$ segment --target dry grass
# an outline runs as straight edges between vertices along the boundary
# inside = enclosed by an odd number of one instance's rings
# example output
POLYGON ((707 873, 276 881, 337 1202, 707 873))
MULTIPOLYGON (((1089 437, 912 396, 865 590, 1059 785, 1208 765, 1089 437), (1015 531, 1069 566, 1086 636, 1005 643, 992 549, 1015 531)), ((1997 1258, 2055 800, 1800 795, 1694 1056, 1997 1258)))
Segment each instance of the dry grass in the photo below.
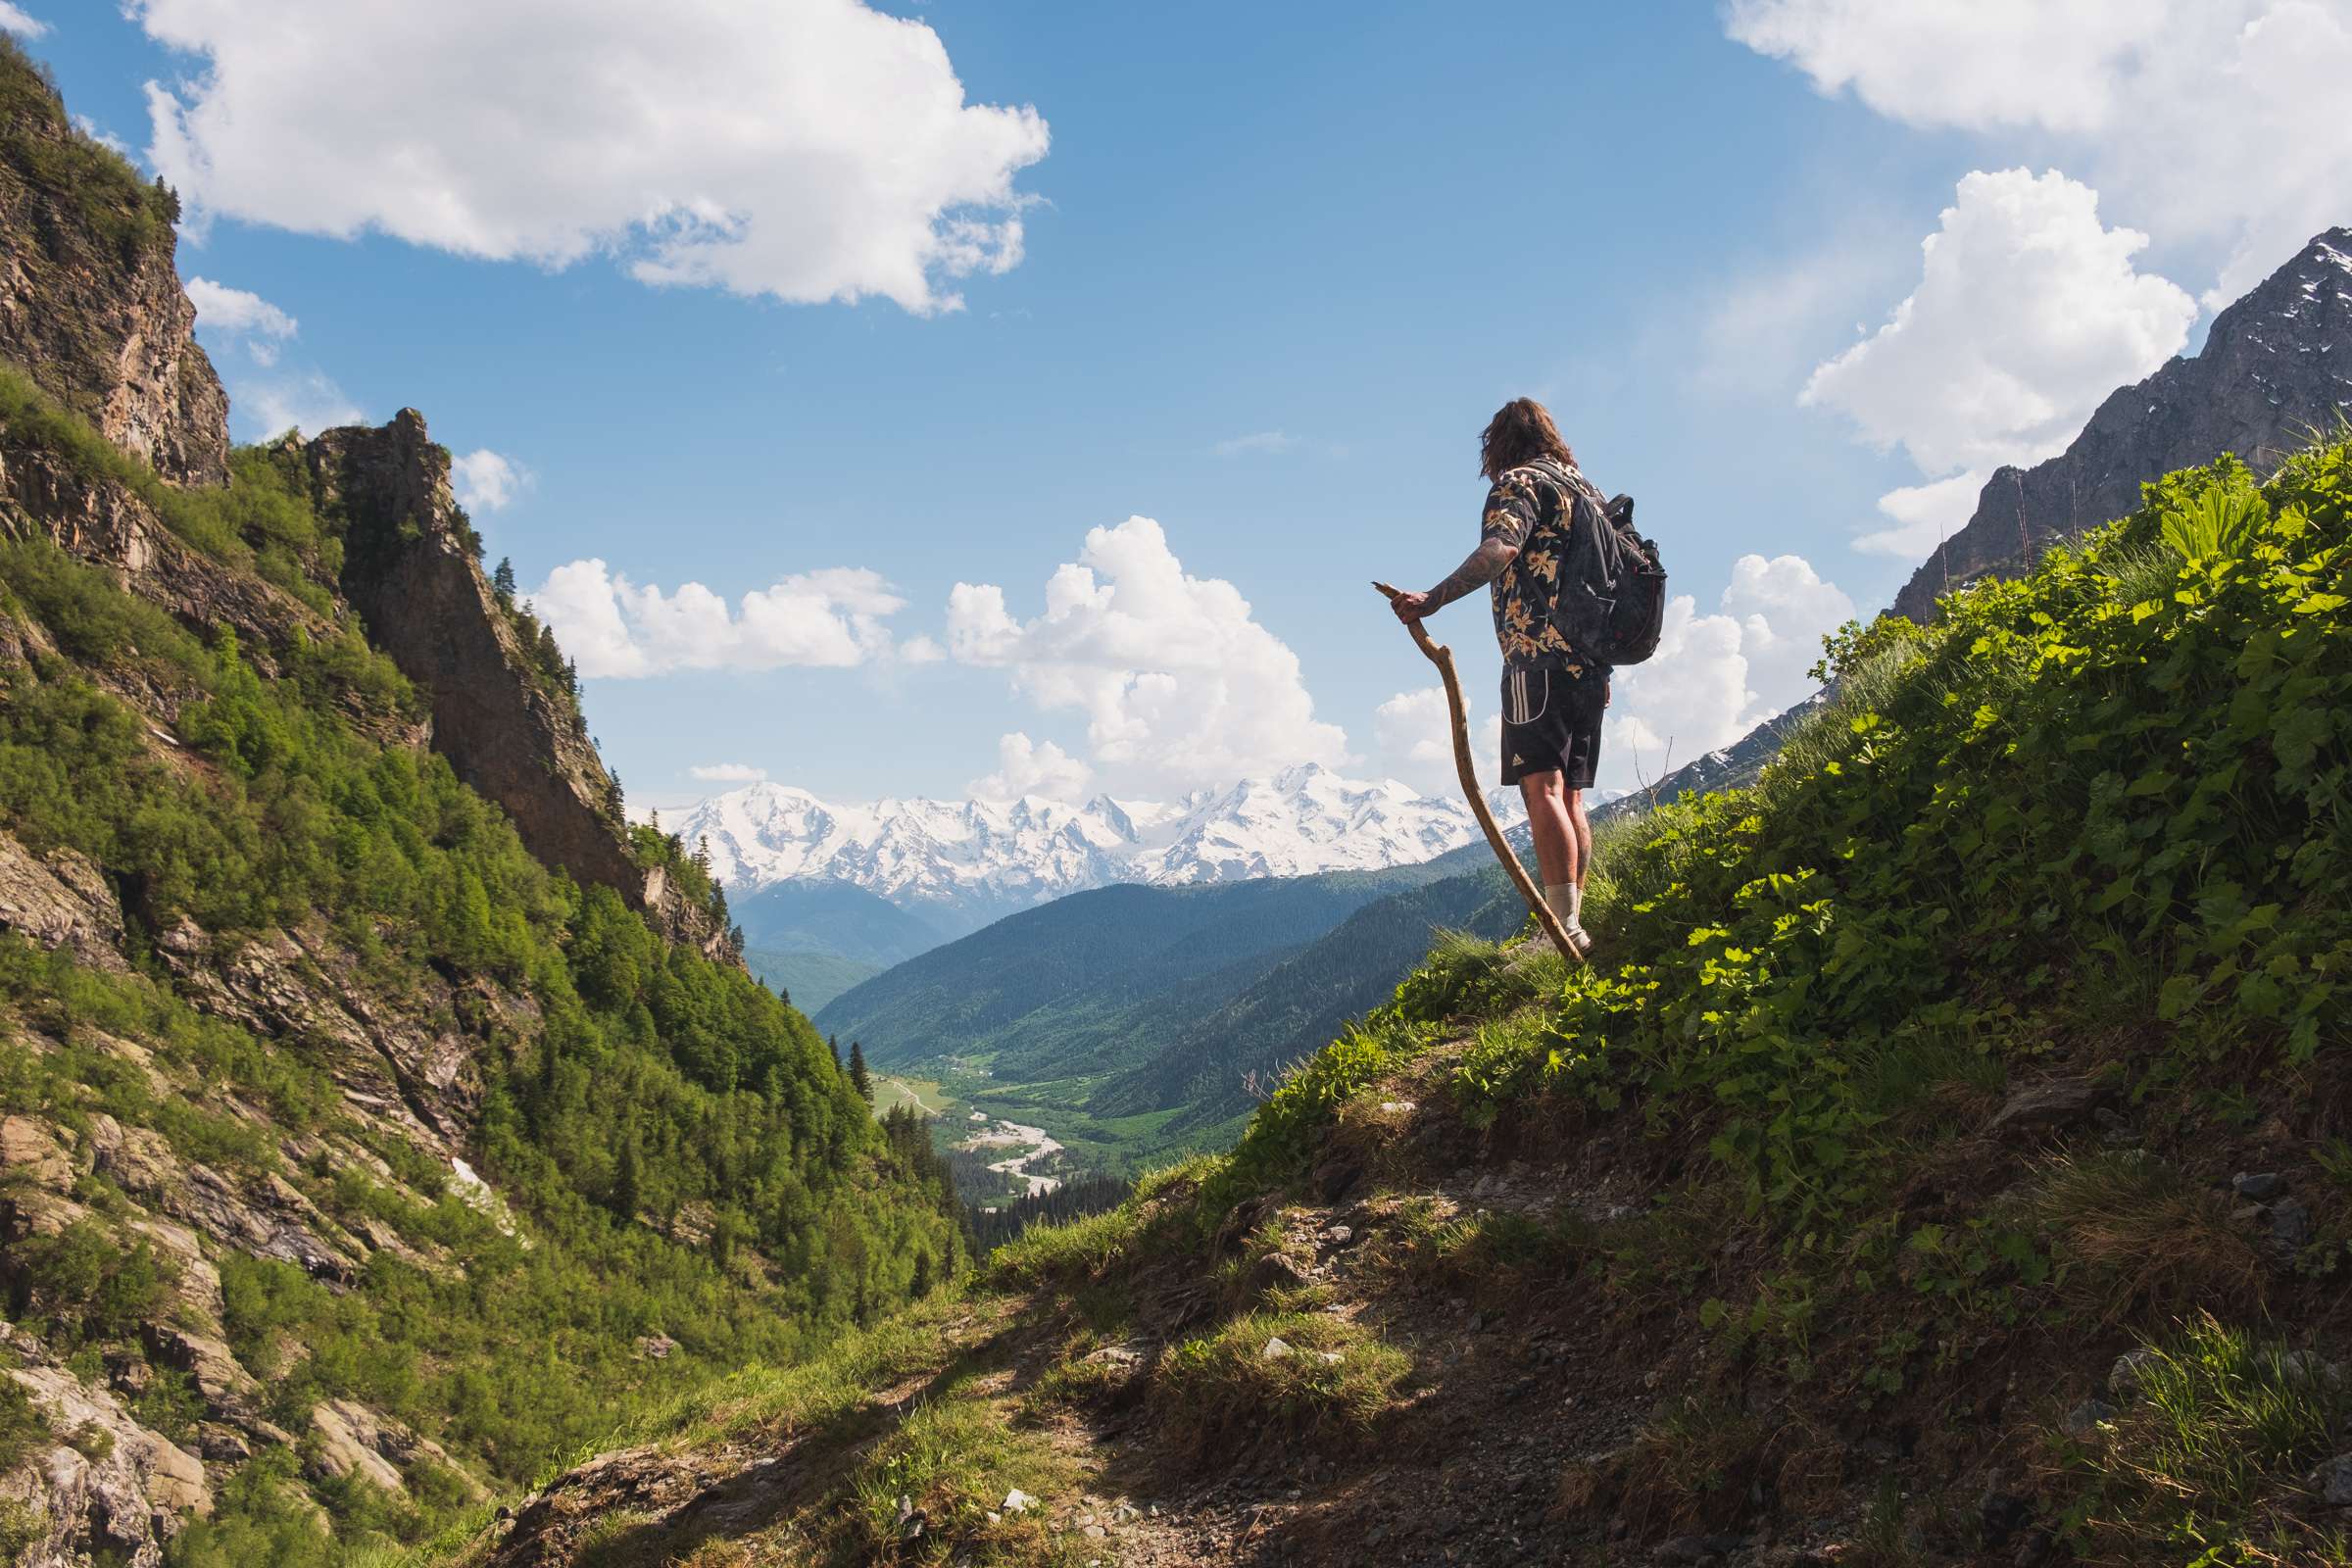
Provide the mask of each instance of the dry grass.
POLYGON ((2264 1261, 2252 1242, 2230 1218, 2230 1200, 2150 1153, 2132 1152, 2059 1157, 2041 1166, 2031 1206, 2071 1267, 2064 1288, 2070 1303, 2101 1324, 2114 1324, 2138 1309, 2239 1308, 2260 1302, 2265 1283, 2264 1261))
POLYGON ((1771 1434, 1751 1414, 1719 1398, 1692 1395, 1666 1399, 1637 1436, 1629 1488, 1622 1512, 1636 1528, 1649 1535, 1671 1529, 1721 1529, 1737 1523, 1748 1507, 1749 1487, 1764 1470, 1771 1434))

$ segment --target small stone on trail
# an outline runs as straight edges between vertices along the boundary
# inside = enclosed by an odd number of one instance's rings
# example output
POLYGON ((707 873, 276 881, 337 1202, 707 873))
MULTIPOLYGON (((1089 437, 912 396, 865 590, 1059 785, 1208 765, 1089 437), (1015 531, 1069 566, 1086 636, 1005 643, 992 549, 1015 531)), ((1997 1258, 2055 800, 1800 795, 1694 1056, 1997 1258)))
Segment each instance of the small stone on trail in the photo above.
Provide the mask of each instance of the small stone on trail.
POLYGON ((1337 1351, 1323 1351, 1317 1352, 1320 1358, 1325 1364, 1332 1365, 1340 1364, 1344 1359, 1344 1353, 1337 1351))
POLYGON ((2272 1238, 2276 1245, 2286 1251, 2298 1251, 2312 1241, 2315 1227, 2310 1210, 2300 1200, 2289 1198, 2274 1203, 2270 1210, 2272 1238))
POLYGON ((2080 1441, 2088 1442, 2097 1438, 2101 1425, 2114 1419, 2118 1413, 2114 1406, 2094 1397, 2080 1404, 2068 1413, 2063 1422, 2066 1433, 2080 1441))
POLYGON ((1003 1511, 1009 1513, 1020 1513, 1025 1511, 1036 1503, 1037 1499, 1016 1487, 1009 1490, 1002 1505, 1003 1511))
POLYGON ((1289 1356, 1293 1351, 1293 1347, 1277 1335, 1269 1338, 1261 1352, 1262 1357, 1268 1359, 1279 1359, 1289 1356))
POLYGON ((2239 1173, 2232 1180, 2232 1189, 2239 1198, 2256 1202, 2267 1202, 2282 1194, 2287 1189, 2284 1179, 2277 1173, 2260 1172, 2256 1173, 2239 1173))
POLYGON ((2108 1378, 2108 1390, 2114 1397, 2127 1403, 2139 1399, 2145 1393, 2141 1380, 2143 1371, 2159 1362, 2158 1352, 2150 1348, 2142 1347, 2123 1353, 2113 1365, 2108 1378))
POLYGON ((2346 1452, 2325 1462, 2312 1472, 2308 1484, 2313 1492, 2319 1494, 2326 1504, 2331 1507, 2352 1507, 2352 1452, 2346 1452))
POLYGON ((1352 1244, 1353 1234, 1351 1228, 1346 1225, 1333 1225, 1323 1232, 1321 1238, 1327 1244, 1335 1248, 1346 1248, 1352 1244))
POLYGON ((2048 1079, 2017 1089, 1990 1121, 1990 1130, 1996 1133, 2021 1134, 2047 1131, 2066 1126, 2088 1116, 2096 1104, 2111 1097, 2105 1085, 2079 1079, 2048 1079))
POLYGON ((1986 1544, 1996 1546, 2004 1543, 2032 1521, 2033 1505, 2030 1498, 1999 1490, 1997 1480, 1981 1500, 1979 1507, 1980 1518, 1986 1544))

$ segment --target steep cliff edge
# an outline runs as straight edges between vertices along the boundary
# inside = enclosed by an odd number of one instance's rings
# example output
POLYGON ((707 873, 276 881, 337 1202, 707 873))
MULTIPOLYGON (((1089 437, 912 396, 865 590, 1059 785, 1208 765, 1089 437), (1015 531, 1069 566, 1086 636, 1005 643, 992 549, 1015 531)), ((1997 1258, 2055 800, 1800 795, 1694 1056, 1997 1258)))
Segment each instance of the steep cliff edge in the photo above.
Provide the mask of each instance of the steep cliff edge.
POLYGON ((384 427, 328 430, 301 449, 318 510, 341 522, 346 553, 338 586, 366 623, 369 639, 428 695, 434 748, 450 759, 460 777, 504 808, 536 857, 585 881, 612 887, 676 940, 690 942, 713 956, 730 955, 726 930, 707 906, 687 897, 664 867, 642 865, 632 849, 612 780, 588 736, 574 694, 524 646, 510 607, 501 604, 478 564, 479 541, 453 497, 450 453, 430 440, 422 415, 404 409, 384 427))
POLYGON ((0 357, 25 368, 45 389, 171 484, 219 485, 228 482, 227 401, 210 361, 193 339, 194 308, 182 290, 174 264, 177 201, 168 189, 143 181, 124 160, 75 131, 54 87, 12 40, 0 40, 0 357))
POLYGON ((2352 229, 2337 227, 2317 236, 2289 262, 2216 318, 2199 355, 2175 359, 2147 379, 2110 395, 2064 454, 2028 468, 2002 467, 1986 482, 1969 523, 1952 535, 1896 595, 1893 612, 1922 623, 1933 616, 1937 597, 1984 576, 2018 576, 2047 543, 2069 538, 2137 508, 2142 483, 2230 452, 2264 469, 2316 434, 2329 433, 2352 405, 2352 229))

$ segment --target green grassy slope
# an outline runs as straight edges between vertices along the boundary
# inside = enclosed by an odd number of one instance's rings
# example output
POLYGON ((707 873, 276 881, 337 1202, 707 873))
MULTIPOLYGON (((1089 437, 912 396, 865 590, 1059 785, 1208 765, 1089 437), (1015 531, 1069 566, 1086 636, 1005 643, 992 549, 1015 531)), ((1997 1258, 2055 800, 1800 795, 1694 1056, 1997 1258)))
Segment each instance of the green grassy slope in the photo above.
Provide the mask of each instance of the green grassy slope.
MULTIPOLYGON (((2351 1058, 2342 999, 2352 947, 2352 443, 2305 452, 2261 487, 2230 460, 2152 485, 2143 512, 2043 561, 2029 580, 1969 590, 1932 630, 1888 619, 1838 642, 1838 704, 1794 733, 1756 786, 1659 810, 1617 840, 1589 906, 1603 960, 1578 971, 1514 971, 1474 946, 1448 953, 1277 1092, 1206 1189, 1203 1235, 1234 1202, 1297 1182, 1384 1080, 1421 1069, 1472 1124, 1631 1141, 1618 1160, 1649 1171, 1652 1211, 1617 1242, 1564 1212, 1556 1248, 1518 1250, 1530 1269, 1626 1302, 1646 1343, 1696 1347, 1676 1368, 1688 1408, 1772 1412, 1724 1425, 1695 1452, 1664 1411, 1644 1437, 1657 1487, 1700 1488, 1673 1462, 1766 1478, 1811 1462, 1816 1434, 1878 1410, 1955 1469, 1887 1483, 1951 1488, 1947 1550, 1964 1561, 1984 1545, 1970 1510, 1991 1448, 2025 1517, 2098 1561, 2341 1561, 2344 1540, 2300 1483, 2348 1434, 2345 1391, 2295 1373, 2291 1351, 2341 1357, 2352 1240, 2351 1058), (2088 1438, 2063 1431, 2068 1404, 2097 1391, 2120 1401, 2088 1438), (2139 1342, 2153 1370, 2138 1387, 2106 1384, 2107 1362, 2139 1342), (2277 1171, 2277 1188, 2232 1200, 2231 1175, 2277 1171)), ((1736 1520, 1753 1503, 1690 1507, 1736 1520)))

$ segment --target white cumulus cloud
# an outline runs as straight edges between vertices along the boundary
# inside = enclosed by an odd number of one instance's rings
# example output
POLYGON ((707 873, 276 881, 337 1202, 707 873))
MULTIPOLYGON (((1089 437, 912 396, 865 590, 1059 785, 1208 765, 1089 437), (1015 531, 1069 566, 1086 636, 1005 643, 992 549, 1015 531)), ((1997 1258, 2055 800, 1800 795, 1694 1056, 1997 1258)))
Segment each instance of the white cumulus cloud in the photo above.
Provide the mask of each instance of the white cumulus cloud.
POLYGON ((239 380, 232 385, 232 409, 254 439, 267 439, 296 428, 311 435, 329 428, 363 422, 366 415, 329 376, 315 370, 251 380, 239 380))
POLYGON ((49 31, 49 24, 34 18, 8 0, 0 0, 0 30, 25 37, 38 37, 49 31))
POLYGON ((957 583, 949 596, 946 631, 950 655, 963 663, 1008 669, 1015 688, 1045 711, 1073 710, 1085 716, 1089 764, 1140 792, 1222 783, 1312 760, 1335 765, 1351 760, 1342 728, 1316 719, 1295 652, 1255 619, 1249 604, 1229 581, 1188 575, 1157 522, 1141 516, 1089 531, 1077 561, 1057 567, 1045 584, 1043 612, 1027 620, 1014 617, 999 585, 957 583))
POLYGON ((2344 220, 2344 194, 2352 188, 2352 118, 2341 113, 2342 83, 2352 75, 2352 0, 1733 0, 1726 23, 1733 38, 1798 67, 1827 94, 1848 90, 1881 115, 1917 125, 2037 137, 2169 242, 2199 239, 2227 254, 2206 304, 2225 304, 2284 261, 2313 233, 2344 220))
POLYGON ((199 276, 187 280, 184 291, 197 312, 196 329, 216 352, 238 348, 263 374, 250 374, 225 358, 218 361, 230 392, 232 415, 248 439, 267 439, 297 428, 311 435, 327 428, 363 421, 365 414, 326 373, 314 367, 278 367, 285 348, 299 337, 299 322, 290 313, 253 292, 199 276))
POLYGON ((1859 552, 1915 561, 1928 554, 1970 519, 1986 477, 1984 473, 1973 469, 1921 485, 1899 488, 1878 498, 1878 509, 1890 519, 1894 526, 1866 533, 1853 540, 1853 548, 1859 552))
POLYGON ((1067 802, 1082 799, 1092 778, 1092 769, 1052 742, 1036 743, 1024 731, 1004 734, 999 741, 999 770, 970 782, 969 791, 976 800, 1008 801, 1030 794, 1067 802))
POLYGON ((932 27, 845 0, 410 0, 402 5, 316 4, 314 0, 130 0, 126 8, 152 38, 202 62, 199 74, 148 87, 152 165, 182 192, 196 220, 221 216, 345 238, 372 230, 462 255, 564 267, 603 252, 648 283, 710 286, 801 303, 883 296, 919 315, 959 306, 953 280, 1018 265, 1026 204, 1014 176, 1047 154, 1048 126, 1034 109, 971 104, 932 27))
POLYGON ((526 602, 555 631, 584 676, 631 678, 704 669, 763 670, 789 666, 846 667, 887 659, 894 645, 886 620, 906 603, 871 569, 837 567, 785 576, 768 588, 746 593, 735 604, 697 581, 670 590, 636 583, 593 557, 557 567, 526 602))
POLYGON ((251 291, 230 287, 197 275, 187 280, 184 290, 197 311, 199 326, 209 331, 237 335, 254 335, 277 339, 291 339, 298 334, 298 322, 291 315, 251 291))
POLYGON ((534 475, 526 466, 486 447, 452 459, 453 487, 460 503, 471 511, 499 511, 514 503, 534 481, 534 475))
POLYGON ((1877 332, 1814 370, 1802 401, 1841 411, 1878 446, 1901 445, 1931 478, 1970 467, 2037 461, 2063 450, 2092 410, 2116 386, 2143 377, 2182 347, 2197 308, 2188 295, 2163 277, 2136 271, 2132 257, 2148 243, 2145 234, 2100 224, 2095 191, 2061 174, 2010 171, 1967 174, 1937 232, 1925 239, 1922 280, 1877 332))
POLYGON ((769 776, 766 769, 742 763, 725 762, 691 766, 688 771, 698 781, 742 784, 762 782, 769 776))
MULTIPOLYGON (((1377 759, 1386 772, 1426 795, 1458 799, 1461 789, 1451 742, 1450 716, 1442 685, 1395 694, 1373 710, 1373 736, 1377 759)), ((1492 787, 1499 758, 1500 712, 1488 711, 1482 719, 1475 704, 1469 713, 1473 760, 1482 780, 1492 787)))
POLYGON ((1739 558, 1715 613, 1701 614, 1690 594, 1670 599, 1664 634, 1652 661, 1617 672, 1606 723, 1599 783, 1615 790, 1632 789, 1739 738, 1806 695, 1812 686, 1806 672, 1820 656, 1820 638, 1855 615, 1851 599, 1799 557, 1787 555, 1768 560, 1753 554, 1739 558))

